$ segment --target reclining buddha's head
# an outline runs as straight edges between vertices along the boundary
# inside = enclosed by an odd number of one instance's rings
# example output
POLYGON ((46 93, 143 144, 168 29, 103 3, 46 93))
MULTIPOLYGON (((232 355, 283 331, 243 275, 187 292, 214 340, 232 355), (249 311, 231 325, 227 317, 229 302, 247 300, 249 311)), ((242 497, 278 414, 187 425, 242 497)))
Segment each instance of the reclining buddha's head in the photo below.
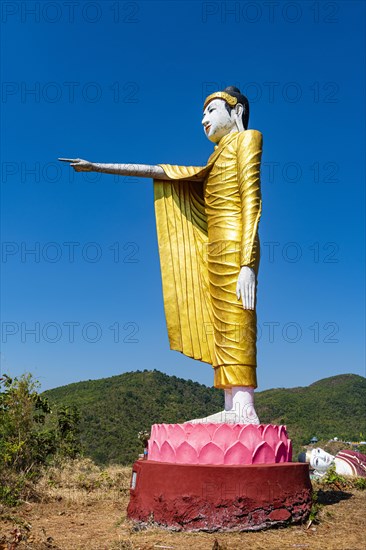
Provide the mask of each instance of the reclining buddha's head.
POLYGON ((306 462, 310 463, 310 466, 319 472, 325 473, 332 464, 333 464, 335 457, 327 452, 320 448, 315 448, 304 453, 300 453, 299 457, 299 461, 306 462))

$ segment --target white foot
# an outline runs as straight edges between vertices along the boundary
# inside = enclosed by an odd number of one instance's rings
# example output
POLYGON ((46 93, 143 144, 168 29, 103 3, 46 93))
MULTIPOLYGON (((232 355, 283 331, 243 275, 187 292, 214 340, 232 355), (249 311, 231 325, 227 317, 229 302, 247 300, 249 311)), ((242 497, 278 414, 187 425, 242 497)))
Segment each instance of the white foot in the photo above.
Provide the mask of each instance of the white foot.
POLYGON ((234 387, 229 389, 225 389, 225 410, 206 417, 189 421, 191 423, 228 423, 253 424, 258 425, 260 422, 254 407, 254 389, 250 387, 234 387))
POLYGON ((219 412, 203 418, 190 420, 189 422, 194 424, 199 423, 227 423, 234 424, 238 423, 243 424, 254 424, 258 425, 260 422, 253 405, 249 404, 242 409, 241 413, 237 410, 233 409, 229 410, 224 410, 219 412))

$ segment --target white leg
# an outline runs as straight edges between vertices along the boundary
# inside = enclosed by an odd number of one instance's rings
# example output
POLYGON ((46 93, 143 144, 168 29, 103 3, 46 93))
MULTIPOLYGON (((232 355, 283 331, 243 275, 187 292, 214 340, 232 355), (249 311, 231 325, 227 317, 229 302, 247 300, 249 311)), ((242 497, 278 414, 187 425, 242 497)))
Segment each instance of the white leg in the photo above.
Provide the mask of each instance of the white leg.
POLYGON ((225 411, 228 411, 232 409, 233 407, 233 401, 232 388, 229 388, 224 390, 225 402, 225 411))

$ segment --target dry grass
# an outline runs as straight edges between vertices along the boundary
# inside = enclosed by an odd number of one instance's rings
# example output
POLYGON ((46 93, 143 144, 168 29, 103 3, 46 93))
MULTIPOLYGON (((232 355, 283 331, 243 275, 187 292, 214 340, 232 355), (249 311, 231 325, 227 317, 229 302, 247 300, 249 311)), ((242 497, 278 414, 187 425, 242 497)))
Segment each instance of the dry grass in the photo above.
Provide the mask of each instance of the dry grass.
POLYGON ((36 489, 38 493, 43 495, 43 501, 58 500, 82 504, 101 500, 106 501, 119 501, 122 496, 127 496, 129 492, 131 473, 131 468, 118 466, 110 466, 106 468, 102 468, 93 463, 91 459, 85 458, 73 460, 66 460, 61 463, 47 469, 41 479, 37 482, 36 489))
POLYGON ((115 466, 103 469, 96 466, 89 460, 83 459, 76 462, 66 462, 59 468, 50 469, 43 477, 36 488, 43 496, 42 501, 37 503, 25 503, 20 508, 0 511, 0 550, 211 550, 285 550, 289 549, 320 550, 362 550, 366 549, 365 530, 365 516, 366 492, 348 489, 340 490, 336 487, 325 487, 321 496, 321 507, 318 517, 320 523, 294 526, 288 528, 246 533, 183 533, 164 530, 153 526, 142 530, 126 518, 131 469, 115 466))

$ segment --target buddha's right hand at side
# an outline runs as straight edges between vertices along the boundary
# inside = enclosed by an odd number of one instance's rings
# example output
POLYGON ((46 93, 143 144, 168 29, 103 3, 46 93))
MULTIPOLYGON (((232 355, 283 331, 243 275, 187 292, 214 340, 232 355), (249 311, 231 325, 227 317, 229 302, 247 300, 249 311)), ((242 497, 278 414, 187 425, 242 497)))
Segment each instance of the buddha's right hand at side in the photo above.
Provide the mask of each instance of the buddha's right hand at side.
POLYGON ((64 162, 68 162, 73 169, 77 172, 86 172, 93 171, 94 167, 93 163, 86 160, 80 159, 78 158, 76 159, 60 158, 57 160, 64 162))

